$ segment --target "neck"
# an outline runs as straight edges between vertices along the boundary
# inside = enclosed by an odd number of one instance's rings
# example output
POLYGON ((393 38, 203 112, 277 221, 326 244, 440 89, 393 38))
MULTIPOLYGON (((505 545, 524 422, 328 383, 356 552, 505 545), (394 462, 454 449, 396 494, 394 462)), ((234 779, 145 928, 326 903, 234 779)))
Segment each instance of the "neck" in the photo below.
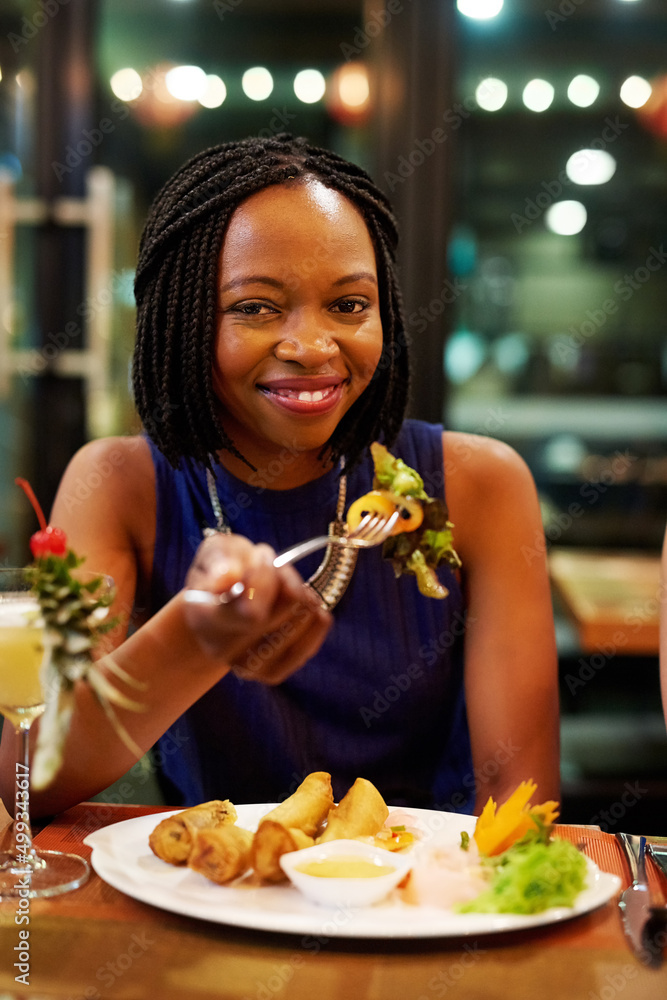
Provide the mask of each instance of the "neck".
POLYGON ((249 465, 226 450, 217 453, 217 457, 221 466, 242 482, 275 490, 288 490, 305 484, 322 477, 333 467, 331 461, 319 459, 317 452, 296 452, 286 446, 280 453, 263 456, 254 456, 251 460, 254 470, 249 465))

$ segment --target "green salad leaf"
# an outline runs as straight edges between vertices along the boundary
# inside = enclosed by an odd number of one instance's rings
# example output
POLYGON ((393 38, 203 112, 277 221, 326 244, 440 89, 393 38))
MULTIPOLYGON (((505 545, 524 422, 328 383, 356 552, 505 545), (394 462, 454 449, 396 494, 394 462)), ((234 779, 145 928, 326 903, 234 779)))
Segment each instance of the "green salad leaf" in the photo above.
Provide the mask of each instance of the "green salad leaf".
POLYGON ((375 442, 371 446, 374 468, 373 488, 386 490, 398 497, 409 497, 421 504, 423 511, 423 520, 420 526, 414 530, 392 535, 384 542, 382 552, 384 558, 391 561, 396 577, 406 574, 415 575, 420 592, 426 596, 441 599, 446 597, 450 591, 439 581, 436 571, 441 564, 446 563, 457 569, 462 565, 455 549, 451 523, 448 518, 448 510, 443 498, 430 498, 425 491, 422 477, 401 459, 394 457, 381 443, 375 442))
POLYGON ((374 462, 375 482, 376 488, 380 487, 402 496, 411 496, 417 499, 427 499, 423 481, 420 475, 400 458, 396 458, 381 444, 374 442, 371 446, 371 451, 374 462))
POLYGON ((540 913, 552 907, 572 907, 578 895, 585 885, 587 868, 585 858, 572 843, 560 839, 546 840, 541 831, 532 831, 500 855, 483 859, 482 864, 489 869, 491 880, 488 888, 474 899, 454 907, 458 913, 509 913, 529 915, 540 913))

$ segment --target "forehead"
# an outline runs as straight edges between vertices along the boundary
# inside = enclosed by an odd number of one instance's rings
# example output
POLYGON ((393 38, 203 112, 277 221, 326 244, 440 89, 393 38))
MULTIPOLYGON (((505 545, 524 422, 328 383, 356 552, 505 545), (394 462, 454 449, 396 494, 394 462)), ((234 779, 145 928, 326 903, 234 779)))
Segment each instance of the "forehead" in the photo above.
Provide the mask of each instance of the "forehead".
POLYGON ((369 231, 362 214, 348 198, 313 177, 266 188, 248 197, 233 213, 227 227, 222 250, 222 269, 241 266, 252 256, 254 263, 259 260, 284 266, 303 254, 312 259, 313 265, 317 262, 344 260, 375 269, 375 254, 369 231))

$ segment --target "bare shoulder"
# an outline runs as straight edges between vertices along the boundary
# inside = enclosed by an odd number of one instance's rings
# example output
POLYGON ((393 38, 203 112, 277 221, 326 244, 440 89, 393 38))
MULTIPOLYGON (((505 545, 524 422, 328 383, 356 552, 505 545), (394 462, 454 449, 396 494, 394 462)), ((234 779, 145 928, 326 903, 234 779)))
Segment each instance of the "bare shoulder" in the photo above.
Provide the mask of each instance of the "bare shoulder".
POLYGON ((90 441, 77 451, 70 461, 62 478, 59 499, 64 502, 63 490, 71 492, 71 499, 77 498, 82 501, 89 499, 92 493, 100 503, 102 495, 116 490, 127 491, 146 486, 146 479, 152 475, 152 462, 148 445, 142 436, 117 436, 90 441))
POLYGON ((144 515, 155 507, 155 498, 153 465, 148 444, 142 436, 119 436, 95 440, 86 444, 72 457, 62 478, 54 505, 52 521, 70 531, 78 531, 82 517, 86 523, 104 525, 106 530, 123 527, 132 535, 132 522, 140 510, 144 515))
POLYGON ((509 445, 497 439, 471 433, 447 431, 443 435, 443 455, 448 494, 462 488, 486 490, 490 486, 496 488, 511 487, 516 484, 525 487, 532 483, 532 476, 528 467, 523 458, 509 445))
POLYGON ((513 534, 519 522, 534 531, 539 527, 540 517, 537 492, 531 472, 523 458, 509 445, 501 441, 481 435, 446 431, 443 436, 443 449, 447 503, 451 517, 458 529, 458 535, 475 547, 482 538, 498 537, 499 529, 513 534))

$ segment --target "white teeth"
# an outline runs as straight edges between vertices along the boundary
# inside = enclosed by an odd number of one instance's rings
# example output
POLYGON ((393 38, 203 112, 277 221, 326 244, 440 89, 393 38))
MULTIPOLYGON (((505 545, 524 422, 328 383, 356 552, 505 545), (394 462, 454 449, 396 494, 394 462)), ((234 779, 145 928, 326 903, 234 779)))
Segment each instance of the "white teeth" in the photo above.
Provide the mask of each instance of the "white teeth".
POLYGON ((321 401, 324 397, 324 392, 320 390, 313 392, 303 391, 299 393, 298 397, 298 401, 315 402, 321 401))
POLYGON ((332 395, 335 391, 336 387, 332 386, 321 390, 310 391, 304 390, 300 391, 292 390, 274 390, 277 395, 287 398, 295 399, 299 401, 315 403, 319 402, 332 395))

